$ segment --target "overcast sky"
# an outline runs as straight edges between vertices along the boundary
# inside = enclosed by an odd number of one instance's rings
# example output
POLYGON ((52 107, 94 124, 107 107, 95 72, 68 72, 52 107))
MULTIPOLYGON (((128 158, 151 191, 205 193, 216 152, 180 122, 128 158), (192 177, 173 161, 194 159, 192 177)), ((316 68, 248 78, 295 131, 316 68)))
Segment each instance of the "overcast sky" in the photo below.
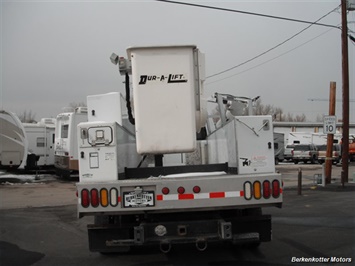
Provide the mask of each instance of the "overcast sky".
MULTIPOLYGON (((109 58, 112 52, 126 57, 126 48, 131 46, 185 44, 195 44, 206 56, 206 72, 208 76, 238 65, 278 45, 309 25, 305 24, 229 12, 158 2, 152 0, 138 1, 1 1, 1 77, 0 108, 20 114, 26 110, 35 114, 37 120, 44 117, 54 117, 72 102, 86 102, 86 96, 116 91, 124 92, 124 77, 119 75, 117 68, 110 62, 109 58)), ((319 115, 328 114, 328 101, 309 101, 310 98, 328 99, 330 82, 335 81, 337 85, 337 99, 342 100, 341 51, 341 30, 314 25, 301 34, 272 51, 233 70, 206 80, 205 95, 211 95, 215 92, 227 93, 240 96, 254 97, 260 95, 263 104, 269 104, 282 108, 284 112, 299 115, 304 113, 310 122, 319 115)), ((340 0, 316 1, 234 1, 198 1, 194 3, 310 21, 315 21, 340 5, 340 0)), ((350 97, 353 101, 355 97, 354 65, 355 45, 349 40, 349 55, 350 97)), ((333 25, 340 25, 341 19, 340 8, 318 22, 333 25)), ((348 13, 349 28, 355 36, 355 11, 348 13)), ((355 102, 350 102, 350 122, 355 124, 355 102)), ((337 101, 336 116, 342 118, 341 102, 337 101)))

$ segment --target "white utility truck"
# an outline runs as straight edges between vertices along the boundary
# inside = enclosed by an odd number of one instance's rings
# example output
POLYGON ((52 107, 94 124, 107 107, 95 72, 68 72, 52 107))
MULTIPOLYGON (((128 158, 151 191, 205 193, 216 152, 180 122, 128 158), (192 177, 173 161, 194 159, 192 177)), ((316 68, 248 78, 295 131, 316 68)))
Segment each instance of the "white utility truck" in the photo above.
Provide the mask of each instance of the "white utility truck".
POLYGON ((236 244, 247 243, 256 247, 262 242, 271 241, 271 215, 262 215, 262 207, 282 207, 282 185, 281 174, 275 173, 272 116, 234 116, 229 108, 235 106, 228 97, 217 94, 215 99, 219 107, 221 118, 213 117, 214 122, 222 121, 217 128, 208 127, 206 103, 202 97, 204 74, 204 57, 194 45, 179 46, 133 47, 127 49, 128 59, 112 54, 111 60, 125 77, 127 107, 129 120, 136 126, 134 135, 116 121, 97 121, 78 124, 79 165, 78 200, 78 217, 94 216, 94 223, 88 225, 89 247, 91 251, 104 253, 128 251, 131 247, 155 244, 160 246, 161 251, 168 252, 174 244, 194 243, 199 250, 205 250, 209 241, 224 241, 236 244), (164 166, 163 154, 182 156, 176 165, 164 166), (130 102, 130 74, 132 78, 134 101, 130 102))

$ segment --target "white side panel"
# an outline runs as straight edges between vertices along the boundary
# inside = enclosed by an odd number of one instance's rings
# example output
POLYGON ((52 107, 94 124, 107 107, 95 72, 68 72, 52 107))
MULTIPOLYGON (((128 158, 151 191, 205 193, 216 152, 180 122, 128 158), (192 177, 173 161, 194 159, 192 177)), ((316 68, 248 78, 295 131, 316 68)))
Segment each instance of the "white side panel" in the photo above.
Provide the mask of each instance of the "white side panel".
POLYGON ((223 127, 219 129, 210 135, 207 140, 208 146, 208 163, 223 163, 228 162, 228 167, 237 167, 239 174, 270 173, 275 173, 274 156, 273 132, 271 116, 237 116, 223 127))
POLYGON ((122 125, 122 119, 120 93, 116 92, 111 92, 111 93, 87 96, 88 120, 88 122, 101 121, 114 121, 121 125, 122 125))
POLYGON ((132 62, 132 76, 134 103, 134 112, 136 123, 137 150, 139 154, 151 153, 169 153, 190 152, 194 150, 196 146, 196 123, 195 119, 194 62, 193 52, 195 48, 194 46, 186 46, 182 47, 135 48, 128 49, 128 53, 132 62))
POLYGON ((141 155, 137 154, 134 136, 127 131, 115 122, 88 122, 78 124, 78 132, 79 172, 79 178, 80 182, 111 181, 118 180, 119 173, 123 173, 125 167, 137 167, 141 159, 141 155))
POLYGON ((223 128, 221 128, 209 136, 207 140, 208 154, 208 162, 209 164, 220 163, 225 163, 229 161, 228 154, 228 148, 226 136, 225 131, 223 128))
POLYGON ((271 116, 239 116, 234 119, 237 141, 237 148, 238 170, 238 174, 267 173, 274 173, 275 171, 273 136, 273 128, 271 116))

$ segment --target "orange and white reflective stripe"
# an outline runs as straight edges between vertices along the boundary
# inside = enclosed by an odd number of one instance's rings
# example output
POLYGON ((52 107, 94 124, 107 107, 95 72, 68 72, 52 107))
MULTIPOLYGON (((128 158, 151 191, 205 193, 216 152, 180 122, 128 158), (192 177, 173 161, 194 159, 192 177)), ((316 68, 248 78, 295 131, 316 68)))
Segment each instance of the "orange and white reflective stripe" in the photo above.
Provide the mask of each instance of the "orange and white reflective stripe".
POLYGON ((156 197, 158 201, 180 200, 184 200, 205 199, 210 199, 225 198, 229 198, 244 197, 244 191, 230 191, 228 192, 212 192, 208 193, 188 194, 190 193, 184 194, 179 194, 161 195, 161 194, 156 197))

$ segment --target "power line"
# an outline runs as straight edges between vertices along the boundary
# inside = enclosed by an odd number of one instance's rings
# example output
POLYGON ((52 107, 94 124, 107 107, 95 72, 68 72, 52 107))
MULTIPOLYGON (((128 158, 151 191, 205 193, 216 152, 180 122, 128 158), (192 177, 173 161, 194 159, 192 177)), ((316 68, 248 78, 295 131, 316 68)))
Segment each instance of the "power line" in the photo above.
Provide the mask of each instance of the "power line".
POLYGON ((166 0, 157 0, 155 1, 173 4, 177 4, 189 6, 204 8, 230 12, 238 13, 263 17, 275 19, 290 21, 294 22, 310 24, 315 25, 328 27, 337 28, 339 29, 339 27, 334 25, 325 24, 312 22, 303 20, 295 19, 284 17, 269 15, 258 13, 244 11, 232 9, 216 7, 214 6, 209 6, 197 4, 182 2, 166 0))
MULTIPOLYGON (((256 56, 237 65, 229 68, 225 70, 219 72, 206 77, 206 79, 222 74, 232 70, 236 68, 246 64, 258 58, 275 49, 279 47, 297 36, 312 26, 317 22, 327 16, 335 10, 339 8, 339 5, 338 7, 332 10, 317 20, 312 24, 311 24, 297 33, 290 37, 284 41, 269 49, 256 56)), ((340 28, 336 26, 335 28, 340 28)))
MULTIPOLYGON (((314 25, 329 27, 339 29, 342 27, 338 26, 319 23, 317 22, 325 17, 339 8, 339 6, 320 18, 314 22, 283 17, 269 15, 257 13, 238 10, 233 9, 223 8, 213 6, 209 6, 190 3, 173 1, 169 0, 155 0, 160 2, 190 6, 204 8, 217 10, 222 11, 232 12, 250 15, 265 17, 275 19, 290 21, 294 22, 310 24, 310 25, 281 43, 258 55, 238 65, 225 70, 206 77, 206 79, 219 75, 241 66, 252 61, 273 50, 287 42, 300 34, 309 28, 314 25)), ((349 34, 349 38, 354 42, 354 37, 349 34)), ((214 83, 217 81, 208 83, 209 84, 214 83)), ((272 59, 264 63, 268 62, 274 59, 272 59)))
POLYGON ((332 30, 333 29, 328 29, 328 30, 307 41, 285 52, 264 62, 261 63, 245 70, 232 75, 227 76, 227 77, 216 80, 206 83, 206 85, 208 85, 236 76, 261 66, 275 60, 293 51, 307 44, 325 34, 332 30))

